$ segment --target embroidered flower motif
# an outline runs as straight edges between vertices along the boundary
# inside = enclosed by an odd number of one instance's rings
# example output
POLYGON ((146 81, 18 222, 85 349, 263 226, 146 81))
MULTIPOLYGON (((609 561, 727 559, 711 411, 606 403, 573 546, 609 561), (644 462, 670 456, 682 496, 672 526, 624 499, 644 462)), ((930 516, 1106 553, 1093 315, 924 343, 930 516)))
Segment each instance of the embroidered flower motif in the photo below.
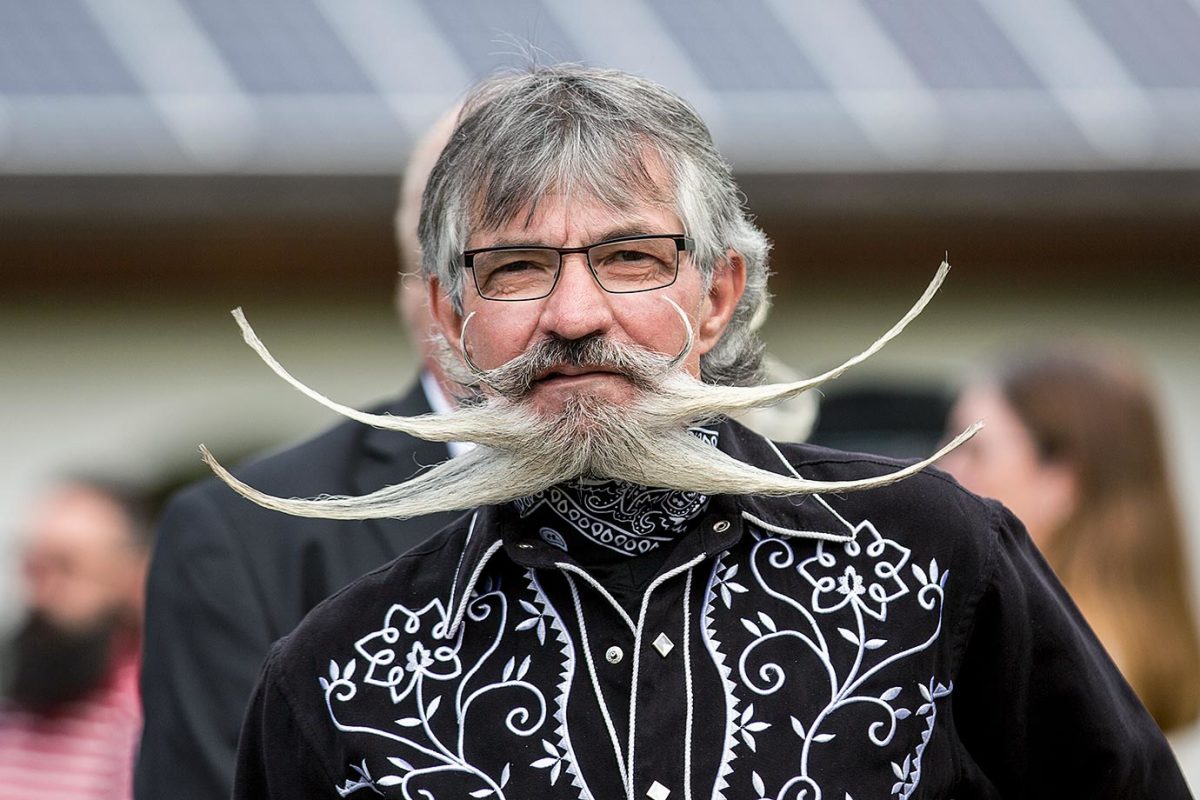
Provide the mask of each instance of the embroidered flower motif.
POLYGON ((549 769, 549 778, 552 786, 556 784, 562 769, 566 757, 566 753, 559 750, 555 745, 544 739, 543 738, 542 745, 548 756, 539 759, 531 763, 531 767, 539 769, 549 769))
POLYGON ((393 702, 399 702, 409 695, 419 678, 423 677, 439 681, 449 681, 461 674, 461 662, 453 647, 440 643, 447 624, 445 610, 440 600, 434 600, 418 611, 413 611, 402 605, 396 604, 390 608, 381 628, 359 639, 355 644, 355 649, 369 664, 363 679, 365 683, 388 688, 393 702))
POLYGON ((544 645, 545 641, 547 621, 551 616, 541 611, 533 604, 526 600, 521 599, 520 602, 521 607, 531 616, 518 623, 515 628, 516 631, 523 631, 531 629, 535 629, 540 645, 544 645))
POLYGON ((426 673, 428 667, 432 666, 434 661, 432 653, 420 642, 414 642, 406 658, 406 666, 409 671, 414 674, 421 673, 426 673))
POLYGON ((370 788, 378 792, 376 785, 370 774, 366 759, 363 759, 360 764, 351 764, 350 767, 358 777, 344 779, 343 786, 334 786, 340 797, 346 797, 362 788, 370 788))
MULTIPOLYGON (((544 689, 529 677, 535 653, 509 656, 502 666, 494 657, 500 641, 513 630, 507 597, 497 589, 473 593, 463 618, 490 644, 460 656, 464 634, 446 639, 449 623, 446 606, 437 599, 416 610, 397 604, 389 608, 379 628, 355 642, 355 650, 368 661, 366 670, 356 670, 357 658, 343 665, 331 660, 328 677, 319 677, 331 720, 338 730, 377 736, 387 741, 392 754, 349 766, 349 777, 334 786, 342 797, 367 789, 384 795, 383 787, 398 787, 389 794, 408 798, 459 797, 478 799, 512 800, 507 794, 513 763, 483 769, 468 754, 500 736, 542 737, 551 712, 544 689), (382 728, 342 719, 340 715, 357 716, 368 703, 386 702, 377 687, 385 688, 396 708, 382 713, 388 721, 382 728), (350 705, 360 691, 372 690, 370 697, 350 705)), ((526 611, 535 612, 547 604, 541 600, 526 604, 526 611)), ((500 586, 498 581, 480 581, 479 585, 500 586)), ((562 755, 570 772, 571 754, 562 755)), ((557 629, 552 617, 542 625, 557 629)))
POLYGON ((822 541, 815 544, 767 536, 757 537, 741 575, 753 598, 761 588, 775 600, 770 612, 743 607, 731 615, 731 588, 738 564, 717 564, 706 604, 706 640, 719 665, 730 664, 727 694, 728 731, 721 775, 732 785, 739 770, 777 758, 782 739, 792 739, 783 751, 798 758, 795 774, 772 786, 759 772, 750 771, 750 786, 740 785, 749 797, 793 800, 829 797, 822 785, 821 762, 859 746, 855 739, 886 751, 896 779, 892 794, 894 800, 910 800, 920 786, 922 758, 933 733, 938 701, 952 690, 930 677, 928 684, 916 683, 924 702, 919 708, 902 701, 903 687, 882 682, 903 661, 928 651, 941 634, 941 612, 949 573, 930 560, 927 566, 913 564, 910 549, 880 535, 869 521, 853 526, 855 538, 848 543, 822 541), (760 697, 773 696, 768 717, 787 711, 794 739, 777 725, 762 732, 751 732, 754 711, 743 707, 742 690, 760 697), (803 703, 780 691, 792 680, 810 677, 805 670, 797 667, 796 648, 806 648, 826 668, 828 695, 823 682, 806 683, 803 703), (747 644, 730 647, 728 628, 735 621, 754 637, 747 644), (811 595, 803 590, 805 582, 812 587, 811 595), (796 703, 780 710, 778 703, 796 703), (845 716, 854 707, 858 716, 845 716), (736 752, 744 744, 749 752, 736 752))
POLYGON ((737 575, 739 565, 735 562, 722 572, 714 584, 714 591, 718 593, 727 610, 731 608, 732 598, 732 593, 747 593, 747 587, 733 580, 737 575))
POLYGON ((843 575, 837 579, 837 592, 843 595, 860 595, 866 592, 862 577, 856 572, 852 566, 847 566, 843 575))
POLYGON ((908 561, 911 551, 890 539, 883 538, 870 522, 864 522, 855 529, 855 538, 843 544, 820 542, 814 555, 801 563, 797 570, 813 585, 812 608, 821 613, 832 613, 850 604, 879 621, 886 621, 888 604, 910 592, 908 586, 900 576, 900 571, 908 561))
POLYGON ((751 752, 756 752, 756 744, 753 734, 761 732, 771 727, 770 723, 759 721, 753 721, 754 711, 754 704, 749 704, 744 710, 736 722, 734 734, 740 737, 751 752))

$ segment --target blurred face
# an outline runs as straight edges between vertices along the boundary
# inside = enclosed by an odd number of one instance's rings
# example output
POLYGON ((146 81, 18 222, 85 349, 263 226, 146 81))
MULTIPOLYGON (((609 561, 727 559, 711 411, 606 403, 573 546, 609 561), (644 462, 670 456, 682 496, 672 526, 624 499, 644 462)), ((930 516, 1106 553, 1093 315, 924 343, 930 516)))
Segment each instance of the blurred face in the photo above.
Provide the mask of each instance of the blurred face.
POLYGON ((37 506, 30 520, 30 539, 23 558, 23 565, 29 609, 66 630, 84 630, 108 616, 131 613, 140 607, 141 585, 144 576, 145 558, 131 543, 127 520, 119 508, 102 496, 84 488, 69 487, 53 492, 37 506))
MULTIPOLYGON (((708 291, 688 252, 680 254, 678 279, 670 286, 640 293, 612 294, 602 289, 589 271, 585 254, 565 255, 558 283, 547 298, 515 302, 503 302, 482 298, 470 277, 464 282, 463 315, 458 314, 434 283, 431 287, 431 306, 450 345, 464 349, 481 369, 492 369, 507 362, 537 342, 554 336, 573 341, 595 335, 674 356, 686 343, 686 331, 678 314, 667 301, 668 297, 683 309, 695 333, 694 347, 683 366, 693 376, 699 375, 699 358, 719 341, 744 286, 744 266, 739 255, 731 253, 728 267, 719 271, 708 291), (463 317, 473 314, 464 337, 460 337, 463 317)), ((648 203, 619 215, 596 201, 571 201, 557 194, 543 198, 528 226, 524 212, 499 230, 475 232, 469 240, 468 249, 505 245, 581 247, 632 234, 682 234, 683 224, 673 212, 648 203)), ((564 365, 538 378, 527 399, 535 411, 548 416, 560 412, 571 398, 586 395, 613 404, 628 405, 634 397, 634 386, 619 373, 564 365)))
POLYGON ((1065 466, 1046 462, 1041 459, 1033 436, 997 387, 979 383, 965 390, 951 411, 949 429, 957 432, 975 421, 984 420, 985 426, 975 437, 941 460, 939 466, 949 472, 966 488, 974 493, 1000 500, 1022 520, 1036 542, 1042 546, 1071 513, 1074 501, 1074 478, 1065 466))

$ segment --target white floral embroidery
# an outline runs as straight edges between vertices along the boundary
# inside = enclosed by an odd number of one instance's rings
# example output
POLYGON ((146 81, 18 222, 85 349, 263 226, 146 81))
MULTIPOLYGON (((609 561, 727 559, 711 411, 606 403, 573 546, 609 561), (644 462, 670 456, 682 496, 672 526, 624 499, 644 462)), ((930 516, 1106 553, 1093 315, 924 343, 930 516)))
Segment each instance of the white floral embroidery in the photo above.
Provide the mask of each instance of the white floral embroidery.
MULTIPOLYGON (((917 565, 910 550, 864 522, 854 527, 854 542, 827 542, 772 536, 750 528, 742 545, 714 559, 704 598, 702 634, 725 693, 725 744, 711 789, 713 798, 752 796, 764 800, 822 800, 826 797, 883 796, 911 800, 920 787, 926 751, 934 733, 940 701, 952 692, 952 683, 938 679, 932 647, 940 635, 948 574, 933 560, 917 565), (850 779, 880 784, 864 794, 862 785, 833 786, 847 774, 834 761, 877 753, 877 767, 850 779)), ((451 634, 446 604, 436 599, 418 608, 393 604, 377 628, 356 640, 347 660, 332 660, 319 680, 329 715, 340 731, 374 737, 385 745, 370 761, 351 755, 338 794, 343 797, 369 790, 413 800, 515 800, 527 796, 591 798, 572 748, 566 710, 573 691, 576 645, 540 586, 537 573, 529 569, 519 590, 508 577, 484 576, 465 605, 465 625, 451 634), (492 763, 475 757, 485 751, 496 754, 492 763), (501 737, 522 739, 497 749, 501 737)))
POLYGON ((536 760, 529 765, 535 769, 549 769, 549 780, 552 787, 557 783, 564 761, 566 757, 566 753, 561 751, 554 745, 543 738, 542 743, 543 748, 549 755, 546 757, 536 760))
POLYGON ((731 565, 721 573, 714 585, 714 590, 718 593, 726 608, 727 609, 731 608, 733 593, 744 593, 748 591, 746 587, 734 580, 740 567, 736 563, 731 565))
POLYGON ((925 702, 917 708, 916 715, 926 717, 926 723, 921 735, 921 740, 912 754, 906 755, 902 763, 892 762, 891 766, 898 780, 892 787, 891 794, 900 796, 900 800, 909 800, 920 781, 922 760, 935 726, 937 709, 935 701, 950 694, 953 686, 946 686, 931 679, 928 684, 918 684, 919 691, 925 702))
POLYGON ((855 532, 856 538, 843 544, 820 542, 815 555, 801 563, 799 572, 813 585, 812 606, 815 611, 827 613, 839 610, 848 603, 852 603, 866 613, 881 621, 886 621, 888 604, 908 593, 908 587, 900 577, 900 571, 910 556, 910 550, 881 536, 870 522, 865 522, 855 532), (860 541, 865 531, 873 538, 864 546, 860 541))
MULTIPOLYGON (((494 625, 491 643, 469 667, 460 660, 462 633, 449 645, 439 643, 450 622, 444 604, 436 599, 416 612, 398 603, 390 608, 381 628, 359 639, 354 648, 369 663, 361 685, 389 688, 392 701, 403 715, 394 720, 394 729, 347 724, 339 716, 338 707, 355 699, 361 684, 355 681, 357 658, 342 666, 331 660, 328 677, 319 677, 330 717, 340 731, 370 734, 388 740, 399 748, 388 760, 397 772, 373 779, 365 764, 351 767, 358 777, 337 788, 342 797, 361 789, 398 786, 403 797, 437 798, 435 793, 421 783, 435 780, 443 787, 449 777, 460 781, 453 795, 503 800, 511 774, 511 763, 492 776, 467 760, 466 747, 472 705, 484 695, 500 692, 511 693, 510 709, 503 721, 507 731, 522 738, 536 734, 547 721, 547 705, 543 691, 525 679, 532 656, 508 659, 497 675, 484 672, 507 627, 507 598, 497 589, 473 597, 466 616, 478 628, 490 620, 494 625), (431 723, 444 704, 453 704, 453 723, 435 728, 431 723), (448 729, 458 734, 452 739, 438 733, 448 729)), ((491 735, 491 726, 475 725, 480 735, 491 735)))
POLYGON ((546 620, 550 618, 550 615, 541 611, 529 601, 521 600, 520 604, 523 609, 532 615, 518 624, 515 629, 519 631, 534 629, 538 638, 539 645, 545 645, 546 625, 546 620))
POLYGON ((394 605, 389 611, 381 628, 356 641, 355 648, 368 664, 365 683, 390 689, 392 702, 397 703, 407 698, 422 676, 434 680, 453 680, 461 674, 462 666, 457 654, 457 647, 428 645, 416 636, 425 628, 431 644, 440 640, 445 629, 446 609, 440 600, 434 600, 415 612, 401 605, 394 605))
POLYGON ((753 720, 754 712, 754 705, 750 704, 745 708, 736 724, 735 731, 745 745, 752 751, 756 751, 756 743, 753 734, 758 733, 770 728, 770 723, 753 720))
MULTIPOLYGON (((928 650, 940 635, 945 586, 949 577, 932 559, 927 569, 911 565, 917 586, 914 600, 905 601, 903 614, 928 614, 928 633, 906 642, 898 631, 920 629, 910 617, 895 627, 897 640, 890 639, 889 613, 896 613, 900 600, 914 591, 900 574, 911 558, 911 550, 883 536, 867 521, 855 528, 855 540, 844 543, 818 542, 814 554, 800 561, 796 552, 810 549, 813 543, 772 537, 758 538, 746 560, 725 563, 727 553, 716 562, 706 595, 704 640, 726 686, 727 738, 714 797, 722 797, 733 782, 754 792, 756 798, 820 800, 826 792, 820 781, 823 746, 849 734, 839 711, 863 704, 875 709, 861 735, 870 746, 888 749, 907 720, 923 720, 916 747, 890 761, 896 780, 891 795, 908 800, 920 782, 922 758, 933 732, 937 713, 936 701, 950 694, 952 687, 936 681, 879 689, 880 683, 899 663, 928 650), (747 773, 735 774, 738 747, 756 755, 763 748, 752 733, 776 743, 785 732, 771 729, 768 721, 755 721, 755 703, 739 709, 745 696, 772 697, 771 704, 787 716, 794 745, 764 752, 763 758, 777 758, 779 753, 796 753, 792 776, 771 787, 747 761, 747 773), (797 663, 795 647, 783 645, 790 640, 814 657, 825 674, 824 686, 805 685, 780 692, 789 681, 812 681, 797 663), (736 621, 751 639, 733 637, 727 623, 736 621), (748 588, 734 581, 743 565, 750 570, 748 588), (918 694, 923 701, 914 713, 904 699, 918 694), (750 613, 737 613, 741 596, 746 596, 750 613), (762 603, 762 592, 776 603, 762 603), (806 584, 812 592, 796 591, 806 584)), ((914 729, 899 742, 918 738, 914 729)))

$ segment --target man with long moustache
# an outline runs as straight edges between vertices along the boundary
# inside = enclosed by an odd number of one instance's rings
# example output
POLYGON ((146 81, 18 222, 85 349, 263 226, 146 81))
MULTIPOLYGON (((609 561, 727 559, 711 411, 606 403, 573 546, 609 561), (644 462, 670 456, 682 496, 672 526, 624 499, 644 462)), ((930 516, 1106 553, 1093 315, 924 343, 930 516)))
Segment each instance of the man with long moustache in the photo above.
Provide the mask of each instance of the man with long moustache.
POLYGON ((670 91, 627 74, 560 65, 492 79, 472 92, 424 193, 420 231, 430 302, 444 339, 446 367, 475 392, 450 414, 410 418, 364 414, 336 403, 290 377, 238 315, 247 339, 279 374, 316 400, 364 423, 437 441, 472 440, 477 447, 405 483, 362 497, 272 498, 237 480, 207 456, 219 475, 250 499, 288 513, 344 519, 411 516, 455 508, 467 512, 425 544, 357 581, 322 604, 271 651, 241 734, 235 798, 357 797, 450 798, 795 798, 1190 797, 1166 744, 1011 515, 925 467, 797 445, 777 445, 725 419, 726 414, 797 395, 870 355, 921 310, 944 275, 945 266, 913 310, 867 352, 811 382, 755 387, 762 351, 748 324, 766 297, 767 241, 748 219, 729 171, 696 113, 670 91))

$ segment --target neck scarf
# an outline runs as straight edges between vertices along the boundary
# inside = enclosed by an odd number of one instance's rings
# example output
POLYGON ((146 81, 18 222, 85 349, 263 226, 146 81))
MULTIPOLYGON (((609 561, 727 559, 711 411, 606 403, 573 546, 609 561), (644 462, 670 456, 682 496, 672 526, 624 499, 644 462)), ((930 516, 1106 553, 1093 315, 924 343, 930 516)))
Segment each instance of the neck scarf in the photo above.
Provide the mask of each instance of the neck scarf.
MULTIPOLYGON (((513 501, 519 516, 529 523, 538 525, 541 537, 547 542, 568 552, 601 550, 609 556, 639 556, 658 550, 679 537, 707 508, 709 497, 698 493, 647 487, 616 480, 593 480, 580 478, 513 501)), ((714 446, 719 436, 714 429, 692 428, 689 432, 714 446)))

